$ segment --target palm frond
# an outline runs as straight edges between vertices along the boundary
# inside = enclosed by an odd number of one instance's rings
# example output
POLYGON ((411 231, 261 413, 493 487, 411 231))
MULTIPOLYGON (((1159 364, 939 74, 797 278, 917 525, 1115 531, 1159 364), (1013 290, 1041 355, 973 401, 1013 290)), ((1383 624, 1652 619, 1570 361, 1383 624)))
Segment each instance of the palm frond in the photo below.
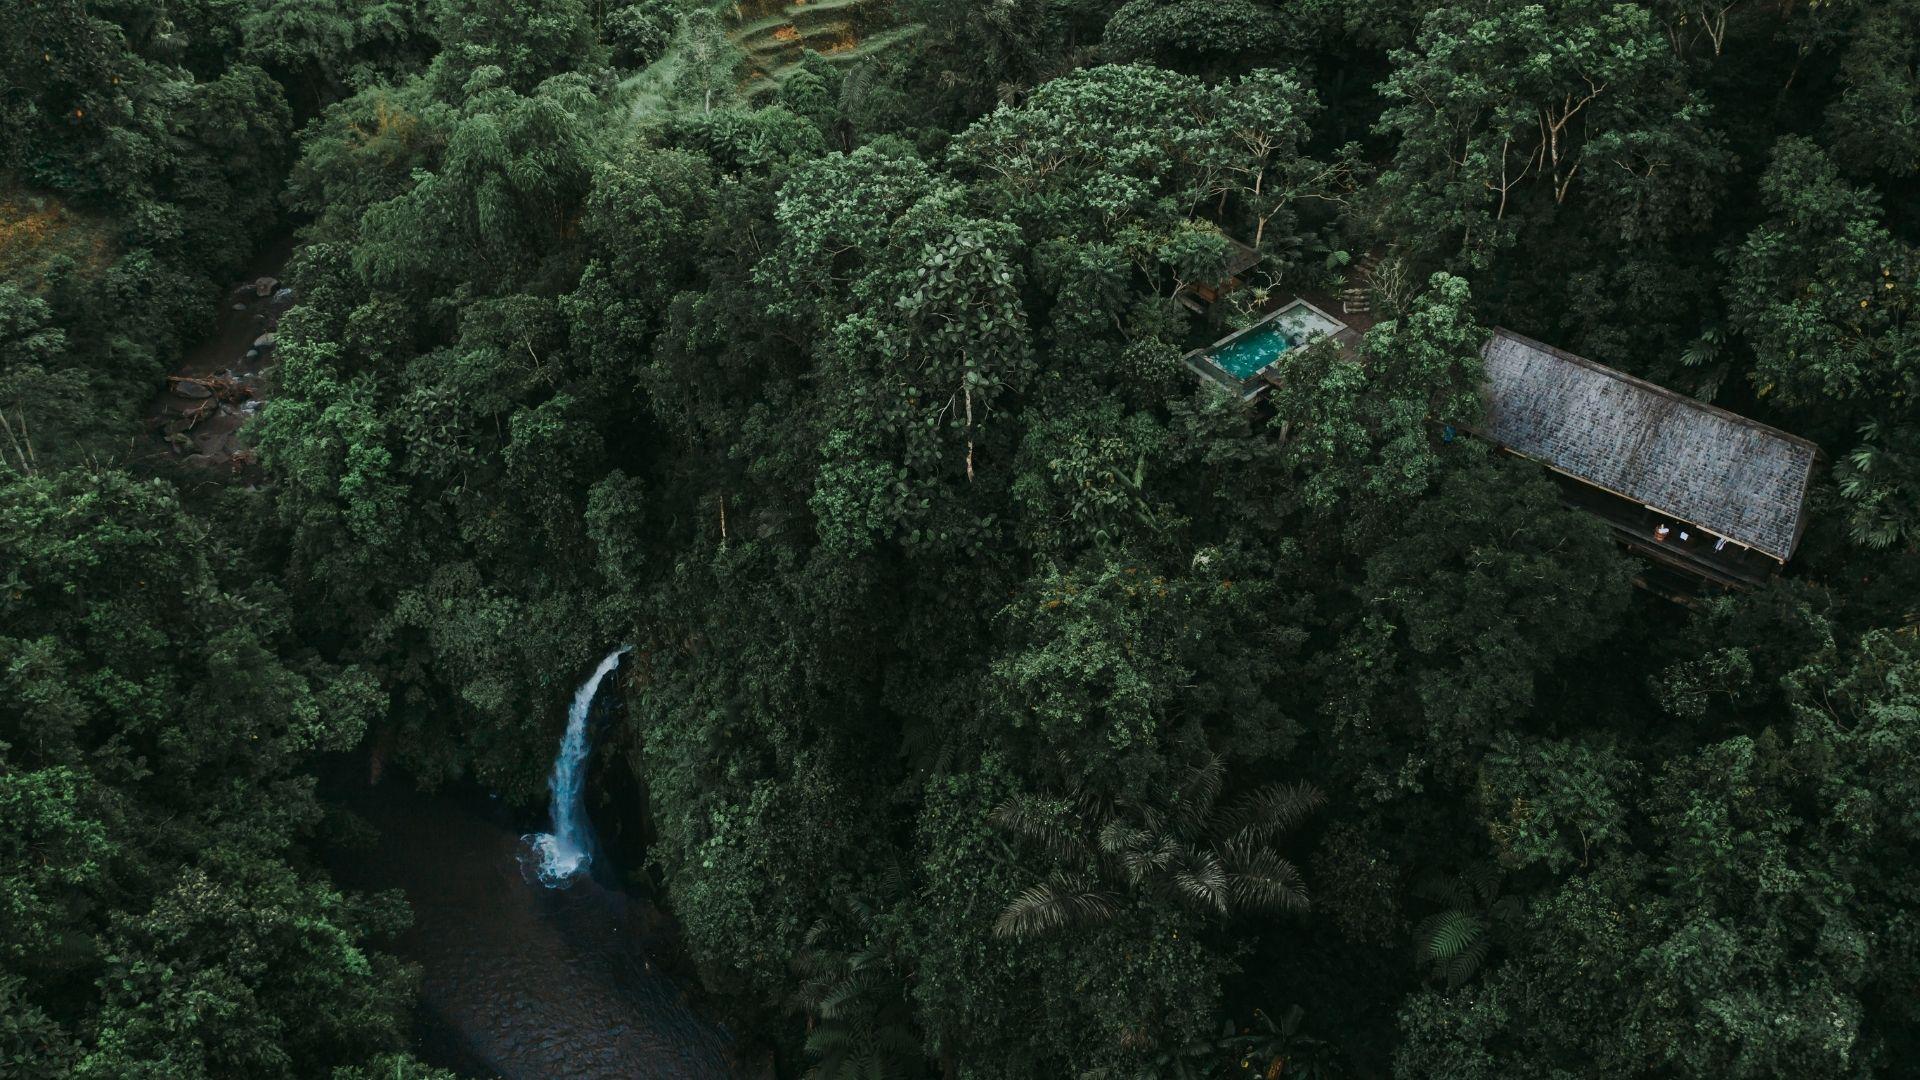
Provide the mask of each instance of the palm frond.
POLYGON ((1234 903, 1243 909, 1254 910, 1303 912, 1310 907, 1310 899, 1304 880, 1297 867, 1267 846, 1231 850, 1227 854, 1234 865, 1227 878, 1234 903))
POLYGON ((1106 892, 1057 875, 1047 881, 1026 889, 1005 907, 995 922, 994 933, 1003 938, 1024 938, 1058 930, 1072 924, 1096 922, 1111 918, 1118 910, 1117 898, 1106 892))
POLYGON ((1066 797, 1066 802, 1072 812, 1080 821, 1085 823, 1104 822, 1114 816, 1114 805, 1111 799, 1081 784, 1075 784, 1066 797))
POLYGON ((1133 835, 1131 844, 1118 853, 1119 863, 1128 881, 1136 886, 1142 884, 1167 871, 1180 856, 1181 850, 1172 838, 1164 834, 1156 836, 1138 830, 1133 835))
POLYGON ((831 1058, 839 1056, 851 1049, 858 1041, 857 1033, 849 1026, 838 1024, 821 1024, 815 1026, 805 1041, 805 1048, 809 1054, 819 1058, 831 1058))
POLYGON ((1173 809, 1177 822, 1191 835, 1199 835, 1211 815, 1224 783, 1225 759, 1218 753, 1209 751, 1202 761, 1187 768, 1178 801, 1173 809))
POLYGON ((1124 858, 1130 852, 1142 847, 1150 838, 1144 830, 1135 828, 1118 819, 1108 821, 1100 828, 1097 839, 1099 849, 1103 854, 1124 858))
POLYGON ((838 982, 819 998, 816 1010, 821 1019, 830 1021, 846 1019, 861 1012, 865 1004, 864 999, 871 987, 870 979, 855 977, 838 982))
POLYGON ((1304 782, 1268 784, 1236 799, 1223 818, 1225 836, 1263 839, 1292 830, 1326 803, 1326 795, 1312 784, 1304 782))
POLYGON ((990 819, 993 823, 1016 834, 1038 843, 1054 858, 1068 862, 1083 862, 1088 854, 1081 832, 1082 822, 1059 802, 1026 795, 1017 795, 1008 799, 992 812, 990 819))
POLYGON ((1138 816, 1140 828, 1151 833, 1160 833, 1166 831, 1168 817, 1159 807, 1149 804, 1139 804, 1129 808, 1131 812, 1138 816))
POLYGON ((895 1072, 878 1046, 870 1024, 827 1023, 816 1026, 806 1039, 805 1050, 815 1061, 806 1074, 807 1080, 879 1080, 895 1072))
POLYGON ((1173 872, 1171 878, 1176 893, 1186 902, 1195 907, 1224 916, 1228 915, 1229 883, 1227 871, 1219 857, 1211 852, 1200 852, 1190 856, 1183 866, 1173 872))

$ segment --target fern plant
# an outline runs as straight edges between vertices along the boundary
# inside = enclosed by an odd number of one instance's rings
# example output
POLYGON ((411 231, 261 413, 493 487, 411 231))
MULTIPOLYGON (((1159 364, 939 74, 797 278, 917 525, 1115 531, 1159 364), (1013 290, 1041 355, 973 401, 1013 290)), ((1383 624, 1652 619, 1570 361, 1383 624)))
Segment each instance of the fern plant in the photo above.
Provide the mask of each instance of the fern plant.
POLYGON ((1435 976, 1443 980, 1451 988, 1464 984, 1482 965, 1490 949, 1486 922, 1477 916, 1459 909, 1449 909, 1427 917, 1417 929, 1425 956, 1435 976))
POLYGON ((1445 906, 1441 910, 1426 917, 1416 926, 1415 935, 1421 958, 1431 977, 1444 982, 1451 989, 1462 985, 1481 969, 1493 948, 1493 934, 1496 924, 1506 924, 1516 920, 1521 909, 1517 898, 1500 896, 1501 873, 1492 865, 1476 865, 1450 877, 1429 877, 1415 886, 1415 895, 1445 906))
POLYGON ((1101 798, 1079 788, 1061 797, 1015 796, 994 811, 995 822, 1042 848, 1056 863, 1056 870, 1044 880, 1022 891, 1001 913, 994 927, 1000 937, 1023 938, 1114 918, 1132 893, 1168 899, 1195 911, 1222 918, 1246 911, 1305 910, 1309 898, 1300 872, 1278 851, 1277 842, 1325 803, 1325 795, 1309 784, 1270 784, 1251 790, 1224 806, 1219 802, 1226 776, 1223 758, 1212 754, 1187 769, 1180 785, 1165 801, 1101 798))

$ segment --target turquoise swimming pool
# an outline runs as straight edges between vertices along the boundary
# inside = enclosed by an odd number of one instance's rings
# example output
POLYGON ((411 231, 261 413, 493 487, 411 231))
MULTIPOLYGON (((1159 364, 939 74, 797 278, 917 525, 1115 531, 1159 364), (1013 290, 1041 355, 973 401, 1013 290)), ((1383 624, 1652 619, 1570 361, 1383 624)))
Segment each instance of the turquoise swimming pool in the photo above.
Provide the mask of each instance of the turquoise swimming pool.
POLYGON ((1347 325, 1299 297, 1244 330, 1236 332, 1204 349, 1195 349, 1184 356, 1186 364, 1201 377, 1222 385, 1248 399, 1264 393, 1286 353, 1321 338, 1334 338, 1348 331, 1347 325))
POLYGON ((1294 345, 1293 341, 1276 327, 1269 325, 1242 336, 1208 355, 1211 360, 1235 379, 1245 380, 1271 364, 1294 345))

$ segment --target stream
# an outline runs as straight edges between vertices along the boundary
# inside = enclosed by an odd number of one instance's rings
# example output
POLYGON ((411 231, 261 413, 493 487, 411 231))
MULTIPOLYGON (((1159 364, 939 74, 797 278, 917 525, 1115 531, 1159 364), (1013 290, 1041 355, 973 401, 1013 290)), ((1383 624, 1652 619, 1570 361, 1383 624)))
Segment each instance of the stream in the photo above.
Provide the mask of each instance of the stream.
POLYGON ((278 359, 274 345, 279 318, 297 300, 293 290, 282 288, 278 275, 293 253, 292 233, 284 233, 266 243, 247 263, 243 274, 224 296, 206 335, 186 349, 147 407, 145 438, 134 443, 132 459, 152 464, 167 460, 215 477, 224 475, 253 478, 252 457, 238 433, 270 393, 278 359))

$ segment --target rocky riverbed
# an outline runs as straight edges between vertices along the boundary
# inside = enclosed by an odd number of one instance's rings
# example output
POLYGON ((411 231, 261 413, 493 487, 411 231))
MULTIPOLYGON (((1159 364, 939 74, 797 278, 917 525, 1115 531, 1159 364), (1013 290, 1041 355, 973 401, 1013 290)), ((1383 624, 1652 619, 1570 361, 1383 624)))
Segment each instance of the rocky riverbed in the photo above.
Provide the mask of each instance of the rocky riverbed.
POLYGON ((230 286, 212 332, 182 356, 180 364, 167 376, 149 407, 143 456, 225 474, 245 473, 253 463, 253 455, 241 431, 271 393, 273 375, 278 366, 277 331, 280 318, 298 300, 295 292, 278 278, 293 248, 291 237, 268 246, 254 259, 246 274, 230 286))

